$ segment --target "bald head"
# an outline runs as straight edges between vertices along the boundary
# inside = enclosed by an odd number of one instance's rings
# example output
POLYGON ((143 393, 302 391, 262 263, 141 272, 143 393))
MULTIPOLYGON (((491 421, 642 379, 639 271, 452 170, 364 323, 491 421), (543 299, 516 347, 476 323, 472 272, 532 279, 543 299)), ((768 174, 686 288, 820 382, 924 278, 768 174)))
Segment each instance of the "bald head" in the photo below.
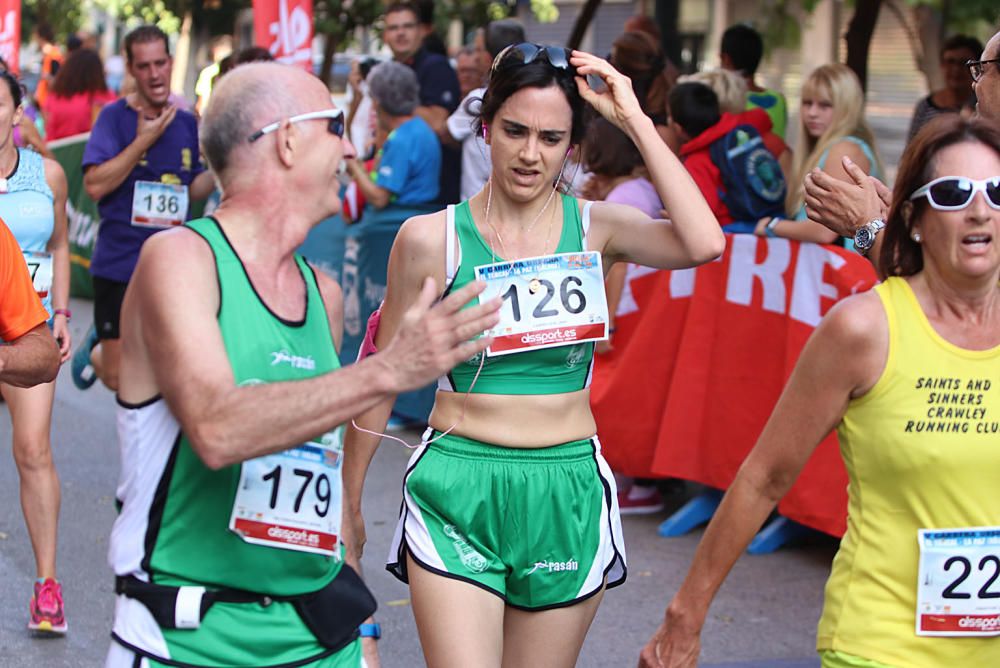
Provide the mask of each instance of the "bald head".
MULTIPOLYGON (((981 77, 974 85, 977 101, 977 109, 980 116, 991 120, 1000 124, 1000 63, 995 62, 983 66, 983 72, 981 77)), ((1000 31, 989 40, 984 49, 981 60, 986 61, 1000 58, 1000 31)))
POLYGON ((329 94, 326 88, 317 78, 297 67, 270 62, 261 62, 238 66, 219 81, 213 90, 209 105, 203 117, 200 129, 201 145, 207 161, 220 180, 224 183, 226 171, 251 153, 255 147, 248 140, 249 136, 265 125, 300 113, 329 106, 329 94))

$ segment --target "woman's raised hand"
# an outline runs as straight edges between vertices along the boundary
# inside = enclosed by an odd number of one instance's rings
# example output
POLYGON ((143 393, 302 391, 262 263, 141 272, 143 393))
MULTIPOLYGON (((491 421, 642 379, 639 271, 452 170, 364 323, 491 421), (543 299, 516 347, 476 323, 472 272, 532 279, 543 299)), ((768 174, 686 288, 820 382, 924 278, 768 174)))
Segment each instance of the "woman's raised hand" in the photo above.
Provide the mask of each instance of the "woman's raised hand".
POLYGON ((577 71, 576 82, 581 96, 598 111, 601 115, 627 133, 630 131, 629 124, 640 118, 646 118, 633 91, 630 79, 619 72, 605 60, 586 52, 573 50, 570 61, 577 71), (587 75, 595 75, 603 81, 605 89, 600 91, 594 90, 586 79, 587 75))

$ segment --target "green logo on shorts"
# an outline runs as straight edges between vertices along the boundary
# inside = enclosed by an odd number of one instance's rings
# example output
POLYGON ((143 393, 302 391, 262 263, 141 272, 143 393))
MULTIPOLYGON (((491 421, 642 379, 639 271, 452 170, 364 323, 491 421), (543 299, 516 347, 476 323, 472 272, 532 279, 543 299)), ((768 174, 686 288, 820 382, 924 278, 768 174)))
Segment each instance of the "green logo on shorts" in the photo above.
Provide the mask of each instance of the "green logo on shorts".
POLYGON ((463 566, 473 573, 482 573, 487 567, 489 562, 486 558, 472 547, 461 533, 457 529, 454 525, 449 524, 443 526, 443 531, 445 535, 451 538, 456 551, 463 566))

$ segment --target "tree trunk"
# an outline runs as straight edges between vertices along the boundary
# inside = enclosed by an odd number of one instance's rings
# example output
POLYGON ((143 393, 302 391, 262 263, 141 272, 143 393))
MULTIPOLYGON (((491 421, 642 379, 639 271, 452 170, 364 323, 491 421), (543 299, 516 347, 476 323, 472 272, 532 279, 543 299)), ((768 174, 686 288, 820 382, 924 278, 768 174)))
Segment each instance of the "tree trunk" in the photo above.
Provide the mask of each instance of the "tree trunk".
POLYGON ((579 49, 588 28, 593 19, 602 0, 586 0, 586 2, 578 15, 574 25, 567 44, 567 48, 574 49, 579 49))
POLYGON ((655 16, 661 32, 661 41, 664 53, 670 62, 677 64, 682 63, 681 52, 681 44, 677 30, 680 8, 680 0, 655 0, 655 16))
MULTIPOLYGON (((173 59, 171 89, 187 96, 188 71, 191 63, 191 37, 193 21, 192 13, 190 9, 183 14, 180 34, 173 59)), ((193 92, 193 83, 191 91, 193 92)))
POLYGON ((324 35, 323 59, 319 74, 319 77, 323 83, 329 87, 334 57, 338 47, 337 40, 329 33, 324 35))
POLYGON ((845 36, 846 46, 846 65, 852 69, 857 75, 863 90, 867 90, 868 55, 882 0, 857 0, 854 13, 845 36))
POLYGON ((932 6, 926 4, 922 4, 911 9, 921 47, 921 52, 918 66, 925 76, 929 91, 933 91, 943 87, 944 82, 940 66, 940 51, 944 38, 944 21, 942 13, 932 6))

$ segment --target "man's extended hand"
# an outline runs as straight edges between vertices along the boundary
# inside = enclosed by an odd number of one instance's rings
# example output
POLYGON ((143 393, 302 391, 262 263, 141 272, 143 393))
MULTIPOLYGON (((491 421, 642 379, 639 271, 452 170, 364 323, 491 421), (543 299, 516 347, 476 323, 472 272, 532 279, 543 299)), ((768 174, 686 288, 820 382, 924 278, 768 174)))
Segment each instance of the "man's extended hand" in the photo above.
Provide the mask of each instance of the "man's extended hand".
POLYGON ((492 341, 492 337, 473 338, 495 325, 499 319, 498 312, 502 303, 500 297, 467 309, 463 307, 481 293, 485 286, 482 282, 472 282, 434 305, 438 292, 434 279, 427 278, 415 303, 405 313, 398 331, 381 355, 374 356, 386 364, 395 382, 397 392, 403 392, 422 387, 463 361, 485 350, 492 341))
POLYGON ((804 201, 809 219, 821 224, 843 237, 853 237, 857 229, 875 218, 886 219, 891 203, 891 191, 878 179, 868 175, 845 155, 842 165, 854 183, 849 183, 833 177, 816 168, 806 175, 804 185, 804 201))

